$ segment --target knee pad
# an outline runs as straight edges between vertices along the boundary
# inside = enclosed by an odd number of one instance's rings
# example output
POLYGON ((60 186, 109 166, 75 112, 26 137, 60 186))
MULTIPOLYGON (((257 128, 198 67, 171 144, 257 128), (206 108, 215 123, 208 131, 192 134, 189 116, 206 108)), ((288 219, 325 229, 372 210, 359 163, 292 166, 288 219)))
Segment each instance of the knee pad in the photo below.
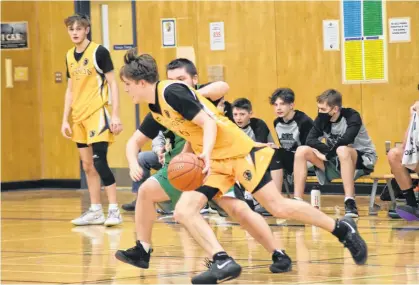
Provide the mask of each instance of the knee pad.
POLYGON ((106 142, 98 142, 100 143, 96 143, 92 144, 93 152, 93 159, 95 168, 102 180, 104 184, 104 186, 109 186, 115 183, 115 179, 113 174, 110 169, 107 160, 107 155, 108 143, 106 142))

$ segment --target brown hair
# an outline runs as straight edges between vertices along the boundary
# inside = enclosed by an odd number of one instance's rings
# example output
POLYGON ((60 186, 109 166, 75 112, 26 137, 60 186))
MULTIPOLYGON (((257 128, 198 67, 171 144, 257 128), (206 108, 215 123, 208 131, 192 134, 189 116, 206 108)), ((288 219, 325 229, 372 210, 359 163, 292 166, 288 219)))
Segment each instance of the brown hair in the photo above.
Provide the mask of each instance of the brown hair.
POLYGON ((120 71, 120 78, 124 77, 135 81, 144 80, 150 83, 154 83, 158 81, 159 77, 157 64, 155 60, 152 56, 148 54, 144 54, 138 55, 137 51, 135 48, 128 50, 124 57, 124 65, 120 71))
POLYGON ((86 28, 91 26, 88 16, 79 14, 75 14, 71 16, 70 16, 64 20, 66 27, 73 26, 76 22, 83 27, 86 28))
POLYGON ((341 93, 336 90, 332 89, 329 89, 325 91, 320 95, 316 98, 318 103, 322 103, 326 102, 326 103, 329 107, 333 107, 338 106, 340 109, 342 106, 342 97, 341 93))

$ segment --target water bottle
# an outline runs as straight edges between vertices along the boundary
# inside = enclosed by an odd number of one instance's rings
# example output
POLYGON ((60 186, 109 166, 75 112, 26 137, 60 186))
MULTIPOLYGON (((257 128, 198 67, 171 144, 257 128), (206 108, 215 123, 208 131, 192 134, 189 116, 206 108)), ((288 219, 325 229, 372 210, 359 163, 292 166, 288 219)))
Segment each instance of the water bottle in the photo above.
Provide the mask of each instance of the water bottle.
POLYGON ((319 209, 320 209, 321 205, 320 198, 321 198, 321 194, 320 190, 318 186, 315 186, 311 191, 311 205, 316 208, 319 209))
POLYGON ((417 186, 414 190, 415 197, 418 202, 419 200, 419 186, 417 186))

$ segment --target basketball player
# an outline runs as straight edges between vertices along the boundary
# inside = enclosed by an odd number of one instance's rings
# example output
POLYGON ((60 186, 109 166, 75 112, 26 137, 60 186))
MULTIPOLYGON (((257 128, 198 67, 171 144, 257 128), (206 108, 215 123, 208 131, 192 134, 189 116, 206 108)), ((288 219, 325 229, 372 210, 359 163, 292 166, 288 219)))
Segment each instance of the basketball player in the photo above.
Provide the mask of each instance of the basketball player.
MULTIPOLYGON (((150 249, 152 225, 156 216, 151 214, 155 202, 161 207, 167 207, 176 205, 182 192, 174 188, 168 180, 167 168, 170 160, 181 152, 185 144, 185 140, 179 136, 169 132, 174 136, 170 140, 172 145, 171 150, 166 153, 165 164, 163 168, 156 174, 142 185, 139 191, 136 209, 136 218, 137 246, 132 249, 117 252, 116 256, 120 260, 142 268, 148 268, 150 255, 150 249), (170 199, 171 203, 160 203, 170 199), (148 258, 144 258, 144 252, 148 254, 148 258)), ((219 199, 218 203, 235 219, 239 221, 246 230, 272 254, 273 263, 270 267, 271 272, 276 273, 291 271, 291 259, 281 250, 282 246, 279 241, 277 245, 269 227, 261 216, 255 213, 247 206, 245 202, 235 198, 235 192, 233 187, 228 193, 219 199)), ((190 61, 186 59, 176 59, 167 65, 167 74, 168 78, 182 81, 191 86, 200 87, 199 92, 208 96, 213 104, 218 106, 224 95, 228 90, 228 85, 223 82, 218 82, 202 85, 197 84, 198 77, 195 65, 190 61)), ((213 203, 217 208, 219 208, 218 204, 213 203)), ((134 161, 132 157, 130 161, 134 161)))
MULTIPOLYGON (((410 221, 419 220, 419 212, 418 203, 415 196, 414 192, 414 188, 413 183, 409 171, 402 163, 403 154, 405 149, 407 137, 409 130, 407 130, 405 136, 403 144, 401 147, 392 148, 387 155, 391 170, 394 175, 398 185, 399 185, 404 197, 406 198, 406 205, 401 205, 397 206, 396 210, 400 217, 406 220, 410 221)), ((411 108, 411 113, 416 112, 419 114, 419 100, 411 108)), ((419 173, 419 166, 417 166, 415 170, 416 173, 419 173)))
POLYGON ((75 46, 68 51, 66 57, 68 84, 65 96, 64 112, 61 130, 63 136, 76 142, 87 180, 91 203, 90 209, 72 222, 75 226, 90 225, 100 225, 113 226, 122 223, 122 219, 117 203, 115 179, 109 167, 107 160, 108 145, 113 142, 114 136, 122 132, 122 125, 119 116, 119 99, 117 83, 114 76, 112 61, 108 50, 102 46, 88 40, 87 36, 90 31, 90 22, 87 17, 76 14, 65 19, 65 23, 70 37, 75 46), (109 202, 108 215, 105 220, 100 199, 101 184, 102 180, 106 190, 109 202), (111 91, 112 101, 112 116, 110 116, 108 103, 109 97, 111 91), (71 128, 68 119, 71 111, 73 124, 71 128))
POLYGON ((307 138, 307 146, 299 147, 295 155, 294 172, 295 183, 294 188, 294 196, 298 198, 302 199, 304 193, 305 183, 307 176, 307 161, 311 163, 315 166, 315 172, 320 184, 322 185, 335 179, 342 178, 345 195, 345 216, 350 217, 359 217, 355 201, 355 197, 354 180, 373 171, 377 158, 375 147, 371 140, 363 123, 360 114, 352 108, 342 108, 342 95, 336 90, 331 89, 326 91, 317 97, 318 115, 314 122, 314 125, 307 138), (326 138, 326 144, 320 141, 321 138, 326 138))
POLYGON ((272 178, 279 192, 282 192, 283 179, 285 169, 286 175, 292 175, 294 171, 294 158, 295 152, 299 146, 306 144, 306 139, 313 125, 313 120, 303 112, 294 109, 295 94, 291 88, 277 88, 269 99, 271 104, 274 108, 275 113, 277 117, 274 121, 274 127, 276 131, 281 148, 276 149, 274 157, 271 166, 271 172, 272 178))
MULTIPOLYGON (((335 221, 310 205, 300 201, 283 198, 276 188, 267 170, 274 152, 271 148, 264 146, 260 147, 235 125, 217 111, 216 107, 205 98, 186 85, 175 81, 159 81, 156 61, 149 55, 137 55, 135 50, 129 50, 125 56, 125 63, 120 74, 125 84, 125 90, 131 97, 134 103, 147 102, 151 111, 144 120, 140 128, 129 141, 127 149, 127 157, 130 161, 130 172, 132 177, 141 177, 141 170, 136 162, 135 155, 146 142, 156 136, 159 130, 165 127, 190 142, 193 149, 205 163, 203 171, 207 175, 205 183, 195 191, 183 192, 176 206, 174 216, 177 221, 184 225, 200 246, 209 254, 213 256, 213 261, 208 263, 209 270, 192 278, 192 284, 213 284, 236 278, 241 274, 241 267, 227 254, 219 243, 214 233, 199 212, 209 199, 218 198, 234 184, 235 178, 271 213, 277 218, 294 219, 320 227, 334 234, 350 251, 356 263, 364 264, 367 258, 367 246, 359 234, 355 223, 350 217, 335 221)), ((131 249, 131 256, 136 256, 146 260, 150 258, 150 252, 147 252, 137 244, 136 248, 131 249)))

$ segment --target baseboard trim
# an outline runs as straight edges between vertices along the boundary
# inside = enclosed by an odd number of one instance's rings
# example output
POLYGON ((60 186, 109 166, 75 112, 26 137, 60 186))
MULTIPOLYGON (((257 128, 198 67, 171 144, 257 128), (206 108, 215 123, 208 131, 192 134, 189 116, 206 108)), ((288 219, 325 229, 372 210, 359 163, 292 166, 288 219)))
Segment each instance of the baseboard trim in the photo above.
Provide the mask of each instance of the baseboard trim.
MULTIPOLYGON (((1 182, 1 192, 19 190, 35 189, 44 188, 67 189, 80 189, 81 185, 79 179, 45 179, 41 180, 20 181, 12 182, 1 182)), ((323 194, 328 194, 343 195, 343 187, 342 183, 331 183, 331 184, 320 186, 320 189, 323 194)), ((355 191, 356 195, 370 195, 372 188, 372 183, 355 183, 355 191)), ((312 188, 319 185, 316 183, 311 182, 306 184, 305 193, 309 194, 312 188)), ((385 187, 385 184, 378 184, 377 193, 381 193, 383 188, 385 187)), ((293 186, 290 187, 290 192, 293 193, 293 186)), ((283 193, 285 191, 283 188, 283 193)))
POLYGON ((46 188, 69 189, 80 189, 81 184, 80 183, 80 179, 44 179, 40 180, 17 181, 13 182, 1 182, 1 192, 15 190, 37 189, 42 188, 46 188))
MULTIPOLYGON (((313 182, 308 182, 310 183, 306 183, 305 191, 306 195, 310 193, 311 189, 316 186, 318 187, 319 185, 322 194, 343 195, 344 193, 343 188, 343 184, 341 183, 331 183, 323 186, 313 182)), ((371 183, 355 183, 355 194, 358 195, 370 195, 371 193, 373 184, 371 183)), ((377 190, 377 194, 381 193, 386 184, 382 183, 384 184, 378 184, 377 190)), ((294 186, 290 187, 290 192, 293 192, 293 187, 294 186)), ((284 190, 283 188, 283 192, 284 194, 284 190)))

